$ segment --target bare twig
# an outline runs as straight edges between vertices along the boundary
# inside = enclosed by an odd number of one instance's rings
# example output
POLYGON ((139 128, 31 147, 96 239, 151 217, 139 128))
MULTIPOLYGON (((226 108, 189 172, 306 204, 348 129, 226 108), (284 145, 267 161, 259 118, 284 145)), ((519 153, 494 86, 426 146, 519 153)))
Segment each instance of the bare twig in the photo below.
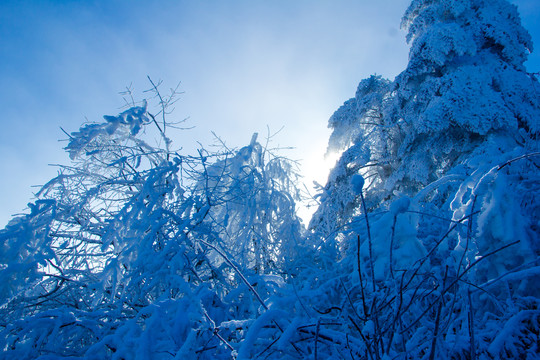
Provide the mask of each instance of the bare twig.
MULTIPOLYGON (((441 299, 438 305, 437 313, 435 322, 435 326, 433 336, 431 349, 429 358, 430 360, 434 360, 435 358, 437 339, 439 335, 439 331, 441 315, 443 302, 441 297, 441 299)), ((444 287, 447 279, 448 271, 448 266, 446 266, 445 271, 445 273, 443 281, 443 287, 444 287)))
POLYGON ((367 317, 368 315, 367 305, 365 299, 365 295, 364 290, 362 273, 361 266, 360 245, 360 237, 361 236, 357 235, 357 264, 358 268, 359 280, 361 292, 362 304, 363 302, 364 317, 367 317))
POLYGON ((269 309, 260 296, 257 292, 234 263, 228 258, 228 256, 223 253, 220 249, 213 245, 201 239, 198 239, 198 241, 211 248, 217 252, 235 271, 240 277, 244 283, 255 296, 265 310, 269 309))
POLYGON ((314 359, 317 360, 318 358, 318 343, 320 327, 321 319, 319 318, 317 322, 315 339, 314 342, 315 342, 314 349, 314 359))
POLYGON ((428 305, 427 308, 403 331, 407 331, 411 328, 423 318, 432 307, 436 303, 459 281, 460 281, 463 276, 470 270, 474 267, 481 261, 509 247, 517 244, 521 241, 518 240, 511 243, 507 244, 480 257, 466 268, 464 270, 462 273, 457 275, 455 280, 449 285, 443 289, 437 299, 428 305))
POLYGON ((475 336, 474 325, 474 315, 470 289, 468 289, 468 300, 469 304, 468 323, 469 327, 470 343, 470 358, 471 360, 475 360, 476 358, 475 336))
POLYGON ((362 192, 360 192, 360 195, 364 214, 366 222, 367 233, 368 237, 369 255, 369 259, 370 263, 371 271, 372 291, 375 291, 375 279, 373 259, 372 240, 370 227, 369 220, 366 203, 365 204, 365 199, 362 192))

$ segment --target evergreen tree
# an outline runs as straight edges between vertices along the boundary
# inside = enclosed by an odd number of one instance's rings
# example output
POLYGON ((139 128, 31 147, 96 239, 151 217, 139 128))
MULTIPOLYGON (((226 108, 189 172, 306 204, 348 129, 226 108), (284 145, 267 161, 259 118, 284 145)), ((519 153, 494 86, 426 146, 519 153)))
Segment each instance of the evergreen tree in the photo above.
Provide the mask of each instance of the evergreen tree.
POLYGON ((327 293, 341 293, 349 301, 335 300, 345 313, 340 315, 361 333, 366 326, 372 329, 362 337, 367 357, 376 358, 401 354, 419 358, 474 358, 478 355, 509 358, 535 354, 536 329, 539 284, 534 274, 539 256, 538 201, 538 141, 540 110, 537 78, 527 73, 523 64, 532 48, 530 36, 521 26, 516 7, 505 1, 462 0, 458 1, 419 0, 412 3, 404 15, 402 25, 408 32, 407 39, 411 44, 409 66, 392 82, 374 76, 362 81, 354 98, 346 102, 330 119, 329 127, 333 129, 328 150, 344 149, 321 194, 321 204, 310 225, 311 236, 322 241, 321 251, 340 261, 338 270, 328 272, 319 287, 328 287, 327 293))

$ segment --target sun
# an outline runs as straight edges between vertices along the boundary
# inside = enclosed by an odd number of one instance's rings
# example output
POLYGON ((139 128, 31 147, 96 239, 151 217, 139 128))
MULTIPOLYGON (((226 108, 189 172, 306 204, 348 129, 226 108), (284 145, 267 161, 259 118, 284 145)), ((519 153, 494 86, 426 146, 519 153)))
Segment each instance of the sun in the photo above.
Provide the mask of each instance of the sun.
POLYGON ((303 188, 306 192, 309 200, 299 203, 298 206, 297 213, 306 225, 308 224, 313 214, 318 207, 318 202, 312 198, 320 192, 327 182, 330 171, 335 165, 337 160, 339 159, 339 152, 326 152, 326 144, 323 146, 319 146, 317 150, 311 151, 301 162, 302 171, 303 179, 302 177, 303 188))

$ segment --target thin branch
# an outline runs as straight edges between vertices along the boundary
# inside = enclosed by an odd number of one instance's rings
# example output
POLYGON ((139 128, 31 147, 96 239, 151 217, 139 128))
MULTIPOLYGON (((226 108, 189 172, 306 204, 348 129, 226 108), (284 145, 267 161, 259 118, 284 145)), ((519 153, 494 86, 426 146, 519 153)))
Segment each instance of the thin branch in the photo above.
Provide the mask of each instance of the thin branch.
POLYGON ((211 248, 217 252, 238 274, 241 278, 242 280, 249 289, 255 296, 257 299, 261 304, 265 310, 269 309, 260 296, 250 283, 247 280, 243 274, 233 262, 219 249, 215 246, 201 239, 198 239, 198 241, 211 248))
POLYGON ((476 266, 479 262, 495 254, 511 246, 518 244, 521 240, 517 240, 490 252, 485 255, 480 257, 466 268, 462 273, 458 275, 454 281, 448 286, 443 289, 435 301, 428 305, 428 307, 421 313, 419 317, 410 324, 404 331, 408 331, 411 328, 423 318, 432 307, 436 303, 459 281, 460 281, 463 276, 471 269, 476 266))
POLYGON ((365 201, 365 199, 362 192, 360 192, 360 195, 364 214, 366 223, 368 239, 369 253, 369 258, 371 270, 372 291, 375 291, 375 279, 373 259, 372 240, 370 227, 368 215, 367 208, 365 201))

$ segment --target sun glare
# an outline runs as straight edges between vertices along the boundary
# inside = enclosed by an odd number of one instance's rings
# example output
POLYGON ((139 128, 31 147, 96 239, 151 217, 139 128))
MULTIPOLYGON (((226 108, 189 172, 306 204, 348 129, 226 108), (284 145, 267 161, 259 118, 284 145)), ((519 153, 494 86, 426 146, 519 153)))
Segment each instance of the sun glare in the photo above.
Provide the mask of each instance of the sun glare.
MULTIPOLYGON (((324 154, 325 146, 321 146, 319 151, 312 152, 302 160, 303 180, 305 189, 308 193, 310 198, 318 194, 327 183, 329 172, 334 166, 339 157, 338 152, 331 152, 324 154)), ((306 226, 307 226, 313 214, 316 210, 318 206, 318 202, 313 199, 310 199, 306 202, 304 202, 298 206, 298 214, 306 226)))

